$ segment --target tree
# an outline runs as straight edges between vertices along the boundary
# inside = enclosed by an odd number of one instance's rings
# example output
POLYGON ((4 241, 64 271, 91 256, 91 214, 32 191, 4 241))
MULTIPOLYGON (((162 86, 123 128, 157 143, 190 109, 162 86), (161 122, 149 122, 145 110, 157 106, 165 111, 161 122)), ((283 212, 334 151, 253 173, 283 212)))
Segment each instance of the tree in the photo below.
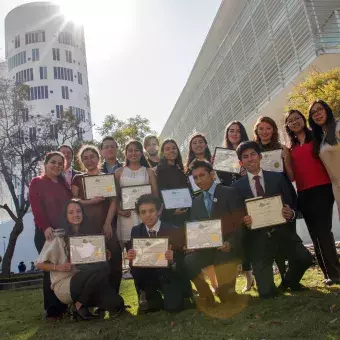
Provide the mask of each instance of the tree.
POLYGON ((317 99, 321 99, 328 103, 332 109, 337 119, 340 119, 340 68, 335 68, 326 72, 321 72, 315 69, 306 77, 304 81, 297 85, 295 85, 293 91, 288 96, 288 105, 287 109, 297 109, 307 116, 310 103, 317 99))
POLYGON ((29 208, 30 204, 28 198, 28 188, 30 180, 41 172, 41 162, 46 152, 56 149, 58 145, 81 138, 85 130, 81 122, 81 117, 77 118, 67 112, 59 120, 50 115, 31 114, 31 109, 28 105, 29 101, 29 86, 22 84, 16 85, 9 79, 0 78, 0 180, 4 181, 8 191, 9 197, 2 197, 0 208, 5 210, 14 222, 14 226, 10 234, 6 251, 3 258, 2 269, 2 275, 6 277, 10 275, 11 262, 18 237, 24 229, 23 219, 29 208))
POLYGON ((102 137, 107 136, 111 136, 117 141, 119 148, 118 154, 118 158, 123 159, 124 157, 124 149, 125 145, 129 139, 136 139, 141 141, 148 134, 156 134, 156 132, 151 129, 149 120, 138 115, 134 117, 129 118, 125 121, 120 120, 115 116, 111 114, 106 116, 102 126, 97 128, 97 130, 102 137))

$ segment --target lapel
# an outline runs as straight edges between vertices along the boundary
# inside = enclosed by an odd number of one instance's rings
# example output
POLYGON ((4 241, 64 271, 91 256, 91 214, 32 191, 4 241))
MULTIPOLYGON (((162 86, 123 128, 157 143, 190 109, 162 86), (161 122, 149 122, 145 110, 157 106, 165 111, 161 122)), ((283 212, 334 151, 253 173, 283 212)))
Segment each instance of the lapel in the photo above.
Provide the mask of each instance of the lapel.
POLYGON ((147 227, 142 223, 141 225, 140 232, 140 237, 145 238, 149 238, 149 235, 147 231, 147 227))
POLYGON ((242 180, 243 188, 243 194, 247 200, 249 198, 254 198, 254 196, 251 189, 249 181, 248 175, 247 175, 240 180, 242 180))
POLYGON ((263 171, 263 175, 264 185, 265 196, 272 196, 273 194, 272 190, 270 190, 274 188, 270 185, 270 173, 266 171, 263 171))
MULTIPOLYGON (((203 191, 199 197, 198 195, 199 205, 198 210, 199 208, 198 214, 202 216, 202 219, 209 219, 209 214, 206 208, 204 200, 204 194, 203 191)), ((213 212, 213 208, 212 206, 212 210, 213 212)))

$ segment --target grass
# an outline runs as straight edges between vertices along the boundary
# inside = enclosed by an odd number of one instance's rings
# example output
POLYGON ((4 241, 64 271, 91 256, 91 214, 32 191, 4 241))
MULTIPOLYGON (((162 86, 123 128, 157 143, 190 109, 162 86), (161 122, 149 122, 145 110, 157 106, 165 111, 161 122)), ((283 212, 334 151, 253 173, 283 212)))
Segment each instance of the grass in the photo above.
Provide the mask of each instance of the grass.
MULTIPOLYGON (((252 290, 249 294, 249 304, 245 309, 230 317, 230 311, 226 312, 221 306, 214 311, 214 316, 201 313, 194 309, 190 309, 176 314, 171 314, 164 311, 145 315, 137 315, 137 300, 132 280, 122 282, 122 293, 126 304, 132 305, 129 312, 116 319, 110 320, 98 320, 87 322, 73 322, 67 319, 58 322, 42 321, 42 293, 40 289, 33 290, 13 291, 0 292, 0 339, 14 340, 43 339, 84 340, 99 339, 188 339, 192 340, 201 339, 276 339, 340 339, 340 285, 325 289, 322 283, 322 275, 318 269, 312 268, 304 276, 303 283, 312 289, 309 291, 291 294, 285 293, 274 299, 258 301, 256 290, 252 290)), ((236 290, 240 291, 244 283, 244 279, 239 277, 236 290)))

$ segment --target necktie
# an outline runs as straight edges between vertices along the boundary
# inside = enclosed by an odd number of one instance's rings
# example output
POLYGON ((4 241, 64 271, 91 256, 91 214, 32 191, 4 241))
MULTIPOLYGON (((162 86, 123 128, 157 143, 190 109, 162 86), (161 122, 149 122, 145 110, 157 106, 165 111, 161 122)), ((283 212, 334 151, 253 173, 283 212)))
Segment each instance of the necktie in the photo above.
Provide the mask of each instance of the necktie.
POLYGON ((208 212, 209 216, 211 215, 212 205, 212 197, 210 193, 209 192, 205 192, 205 194, 206 200, 205 200, 207 212, 208 212))
POLYGON ((157 236, 157 232, 154 230, 149 230, 149 234, 150 238, 155 238, 157 236))
POLYGON ((253 178, 255 181, 255 187, 257 195, 257 196, 261 196, 263 197, 265 193, 264 194, 264 190, 260 182, 260 176, 256 175, 258 176, 254 176, 253 178))

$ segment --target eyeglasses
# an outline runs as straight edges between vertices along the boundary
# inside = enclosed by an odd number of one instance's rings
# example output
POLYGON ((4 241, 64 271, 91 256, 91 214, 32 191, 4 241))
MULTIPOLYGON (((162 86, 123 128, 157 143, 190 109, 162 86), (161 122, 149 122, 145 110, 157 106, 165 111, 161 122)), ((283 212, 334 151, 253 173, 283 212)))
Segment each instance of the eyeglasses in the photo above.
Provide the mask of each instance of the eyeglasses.
POLYGON ((323 112, 325 110, 324 107, 318 107, 317 109, 310 112, 311 115, 315 115, 314 114, 323 112))
POLYGON ((287 122, 288 125, 291 125, 296 122, 303 119, 301 118, 303 117, 299 116, 293 119, 289 119, 287 122))

